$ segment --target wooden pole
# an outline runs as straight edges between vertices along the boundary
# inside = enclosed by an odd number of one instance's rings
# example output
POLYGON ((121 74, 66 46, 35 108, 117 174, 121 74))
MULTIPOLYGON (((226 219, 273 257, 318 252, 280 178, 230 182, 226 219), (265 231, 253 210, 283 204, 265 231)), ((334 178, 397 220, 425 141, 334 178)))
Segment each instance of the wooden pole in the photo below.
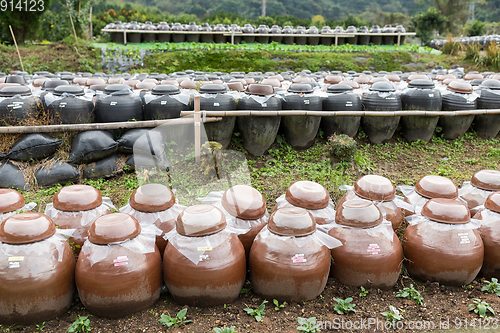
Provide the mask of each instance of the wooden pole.
POLYGON ((92 16, 92 6, 90 6, 89 22, 90 36, 89 36, 91 41, 93 38, 93 33, 92 16))
POLYGON ((24 68, 22 60, 18 46, 16 40, 15 36, 12 29, 11 25, 9 25, 10 31, 12 35, 18 55, 20 62, 23 73, 25 71, 24 68))
POLYGON ((72 27, 72 28, 74 35, 76 44, 78 44, 78 41, 76 32, 72 18, 71 11, 70 6, 69 8, 69 4, 67 1, 67 4, 70 20, 72 27))
POLYGON ((200 162, 201 132, 201 122, 200 101, 200 96, 196 96, 194 100, 194 120, 195 142, 195 162, 198 163, 200 162))

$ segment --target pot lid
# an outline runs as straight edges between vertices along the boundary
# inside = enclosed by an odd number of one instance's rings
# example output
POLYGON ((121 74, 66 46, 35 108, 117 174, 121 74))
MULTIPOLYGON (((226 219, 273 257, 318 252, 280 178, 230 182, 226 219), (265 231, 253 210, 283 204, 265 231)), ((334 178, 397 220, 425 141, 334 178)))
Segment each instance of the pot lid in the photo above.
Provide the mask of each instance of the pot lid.
POLYGON ((342 76, 338 75, 326 75, 324 79, 324 83, 331 84, 337 84, 343 81, 344 79, 342 76))
POLYGON ((315 80, 308 76, 296 76, 292 81, 292 83, 296 83, 311 82, 315 80))
POLYGON ((358 83, 354 81, 344 81, 340 84, 344 84, 349 86, 354 89, 360 89, 360 87, 358 83))
POLYGON ((483 75, 480 74, 476 72, 476 73, 469 72, 471 73, 467 73, 463 78, 465 80, 466 80, 483 79, 483 75))
POLYGON ((98 217, 90 227, 89 231, 88 240, 93 243, 99 245, 104 245, 121 242, 130 239, 132 239, 139 235, 141 231, 140 225, 136 219, 129 214, 121 213, 111 213, 113 214, 108 214, 98 217))
POLYGON ((110 78, 109 78, 107 82, 108 84, 125 83, 125 79, 122 77, 112 77, 110 78))
POLYGON ((415 191, 422 196, 430 199, 433 198, 439 198, 456 199, 458 196, 458 190, 455 184, 449 179, 445 177, 434 175, 428 175, 421 178, 417 183, 415 187, 415 191))
POLYGON ((109 85, 105 84, 103 85, 93 85, 89 87, 90 90, 99 91, 103 91, 104 93, 105 88, 109 85))
POLYGON ((379 225, 383 220, 383 216, 380 210, 371 201, 362 199, 345 200, 340 207, 337 207, 335 218, 335 222, 338 224, 358 228, 370 228, 379 225))
POLYGON ((435 78, 436 81, 444 81, 446 79, 457 79, 457 77, 455 75, 451 74, 439 74, 441 75, 437 75, 435 78))
POLYGON ((127 84, 110 84, 109 86, 108 84, 104 90, 104 93, 109 94, 124 90, 127 91, 131 91, 131 87, 127 84))
POLYGON ((140 80, 134 79, 128 79, 130 80, 126 80, 122 83, 128 85, 129 87, 134 88, 137 83, 141 81, 140 80))
POLYGON ((247 86, 248 84, 252 84, 256 83, 255 78, 251 77, 247 77, 249 78, 244 78, 245 82, 246 80, 247 86))
POLYGON ((215 94, 220 93, 224 93, 226 92, 226 88, 221 84, 209 84, 201 87, 199 91, 201 93, 215 94))
POLYGON ((89 77, 85 83, 86 86, 88 86, 100 84, 106 84, 106 81, 104 79, 97 77, 91 77, 90 79, 89 77))
POLYGON ((27 83, 25 77, 21 75, 9 75, 5 77, 5 83, 18 83, 23 85, 27 83))
POLYGON ((152 183, 150 184, 145 184, 137 188, 132 194, 129 201, 132 208, 139 211, 146 212, 156 212, 165 210, 173 206, 175 202, 175 197, 173 192, 169 188, 162 184, 156 184, 152 183))
POLYGON ((0 89, 0 97, 12 97, 16 95, 27 96, 32 94, 31 90, 27 86, 17 85, 13 85, 11 86, 6 86, 0 89))
POLYGON ((348 84, 342 83, 338 83, 340 84, 333 84, 327 87, 327 92, 330 93, 341 93, 349 91, 353 91, 353 87, 352 87, 348 84))
POLYGON ((482 87, 486 87, 493 90, 500 90, 500 82, 499 80, 491 79, 487 79, 483 81, 480 86, 482 87))
POLYGON ((383 77, 387 78, 390 82, 400 82, 401 80, 400 76, 396 74, 387 74, 383 77))
POLYGON ((246 93, 254 95, 270 95, 274 94, 274 87, 268 84, 249 84, 247 88, 246 93))
POLYGON ((444 223, 455 224, 464 224, 470 222, 470 212, 466 205, 459 201, 451 199, 441 198, 435 198, 428 201, 422 208, 421 215, 426 217, 431 220, 444 223))
POLYGON ((370 76, 366 75, 360 75, 360 76, 353 78, 353 82, 355 82, 359 84, 368 84, 370 82, 371 78, 370 76))
POLYGON ((137 83, 136 82, 135 89, 147 90, 151 90, 157 85, 155 82, 147 81, 142 81, 137 83))
POLYGON ((395 199, 395 188, 391 181, 383 176, 375 175, 365 175, 357 180, 354 185, 354 191, 358 196, 368 200, 373 200, 382 202, 386 201, 390 201, 395 199))
POLYGON ((90 210, 99 207, 102 203, 102 197, 99 191, 93 187, 88 185, 69 185, 71 186, 66 186, 59 190, 54 196, 53 203, 53 207, 62 211, 70 211, 72 212, 90 210))
POLYGON ((43 83, 46 81, 52 80, 50 78, 44 77, 43 78, 39 78, 32 81, 34 82, 32 83, 34 87, 42 87, 43 83))
POLYGON ((11 244, 22 244, 31 243, 43 240, 55 234, 56 230, 54 222, 50 218, 43 214, 39 213, 28 212, 28 213, 15 214, 3 221, 0 225, 0 242, 11 244))
POLYGON ((186 89, 197 89, 197 85, 196 82, 188 79, 183 79, 179 84, 181 88, 186 89))
POLYGON ((500 213, 500 192, 492 192, 487 198, 484 205, 485 207, 486 208, 495 212, 500 213))
POLYGON ((477 172, 472 176, 471 180, 471 184, 476 187, 484 190, 491 191, 500 191, 500 171, 496 170, 482 170, 477 172))
POLYGON ((152 94, 155 95, 173 95, 181 93, 179 87, 172 84, 159 84, 161 85, 157 85, 152 88, 152 94))
POLYGON ((268 77, 270 78, 263 79, 261 82, 261 84, 267 85, 271 85, 274 89, 275 88, 281 87, 281 82, 278 78, 274 78, 268 77))
POLYGON ((186 236, 204 236, 213 234, 223 230, 226 226, 226 218, 221 210, 212 205, 201 204, 199 205, 190 206, 180 213, 177 219, 176 225, 176 229, 179 234, 186 236))
POLYGON ((291 204, 295 206, 313 210, 327 208, 329 201, 329 195, 326 189, 320 184, 310 181, 298 181, 289 186, 286 192, 285 197, 287 201, 291 204))
POLYGON ((237 185, 230 188, 224 192, 221 203, 225 210, 229 212, 232 215, 245 220, 255 220, 261 218, 266 213, 266 203, 262 194, 251 186, 243 185, 237 185))
POLYGON ((395 89, 391 82, 387 81, 379 81, 372 84, 369 89, 370 91, 389 92, 393 92, 396 90, 395 89))
POLYGON ((460 80, 452 80, 452 81, 448 83, 447 89, 458 93, 472 93, 473 89, 471 84, 460 80))
POLYGON ((313 88, 310 84, 300 83, 293 83, 289 86, 288 91, 288 92, 297 93, 311 93, 315 90, 313 88))
POLYGON ((53 93, 54 95, 59 96, 60 96, 65 93, 74 94, 72 95, 80 96, 84 95, 84 90, 80 87, 76 85, 64 85, 54 88, 53 93))
POLYGON ((24 197, 17 191, 13 189, 0 189, 0 213, 4 213, 13 211, 19 209, 23 207, 25 203, 24 197))
POLYGON ((316 223, 314 217, 306 209, 299 207, 284 207, 273 212, 270 217, 268 223, 268 228, 270 232, 282 236, 304 236, 312 234, 316 231, 316 223))
POLYGON ((435 86, 433 82, 429 79, 422 79, 418 78, 420 79, 412 79, 408 84, 408 88, 431 89, 433 89, 435 86))
POLYGON ((232 81, 234 82, 228 82, 227 85, 230 90, 234 91, 238 91, 240 92, 245 91, 245 88, 241 82, 237 81, 232 81))

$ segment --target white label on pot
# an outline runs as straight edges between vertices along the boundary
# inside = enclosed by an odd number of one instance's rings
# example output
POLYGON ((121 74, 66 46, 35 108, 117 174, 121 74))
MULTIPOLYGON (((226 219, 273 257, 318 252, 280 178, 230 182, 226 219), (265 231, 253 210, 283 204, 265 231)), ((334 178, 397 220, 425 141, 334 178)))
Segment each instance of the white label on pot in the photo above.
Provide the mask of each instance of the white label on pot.
POLYGON ((65 102, 61 102, 59 105, 61 108, 66 106, 67 103, 65 102))
POLYGON ((346 103, 346 107, 352 107, 353 106, 352 101, 347 101, 346 103))
POLYGON ((163 105, 167 104, 167 101, 161 101, 161 103, 159 104, 163 105))
POLYGON ((262 107, 267 107, 267 103, 262 103, 262 105, 261 103, 262 107))
POLYGON ((129 264, 128 263, 128 257, 126 256, 118 256, 117 258, 113 260, 115 268, 117 266, 121 266, 129 264))
POLYGON ((217 107, 221 105, 217 102, 214 102, 214 106, 218 106, 217 107))
POLYGON ((387 97, 386 100, 394 100, 397 98, 393 97, 387 97))
POLYGON ((310 101, 308 100, 304 100, 304 103, 307 105, 311 104, 310 103, 310 101))
POLYGON ((304 254, 296 254, 291 258, 293 263, 298 263, 307 262, 307 260, 304 256, 304 254))
POLYGON ((459 233, 458 235, 460 238, 461 239, 460 244, 470 244, 470 240, 468 234, 469 233, 459 233))
POLYGON ((434 94, 429 94, 428 96, 431 98, 435 97, 434 96, 434 94))
POLYGON ((113 106, 117 104, 117 103, 118 102, 114 101, 109 103, 111 104, 109 105, 113 106))
POLYGON ((209 255, 200 255, 200 261, 206 261, 210 260, 210 259, 209 255))
POLYGON ((11 104, 7 105, 7 107, 16 109, 17 108, 23 107, 21 106, 25 103, 23 102, 14 102, 11 104))
POLYGON ((17 261, 22 261, 24 260, 24 256, 14 256, 16 257, 12 256, 14 257, 8 257, 8 261, 10 262, 17 261))
POLYGON ((368 253, 372 253, 370 254, 373 255, 379 254, 380 250, 380 248, 378 244, 376 243, 372 243, 374 244, 369 244, 367 250, 368 253))
POLYGON ((19 268, 20 266, 20 262, 9 262, 9 268, 19 268))
POLYGON ((212 247, 199 247, 198 246, 197 251, 203 252, 208 251, 212 251, 212 247))

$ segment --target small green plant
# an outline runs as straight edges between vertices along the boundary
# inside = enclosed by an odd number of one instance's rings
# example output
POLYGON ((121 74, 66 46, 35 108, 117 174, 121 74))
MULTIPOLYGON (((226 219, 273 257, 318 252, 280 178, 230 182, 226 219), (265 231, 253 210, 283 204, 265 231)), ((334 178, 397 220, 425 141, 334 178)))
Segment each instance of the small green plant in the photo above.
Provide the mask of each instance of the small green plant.
POLYGON ((278 311, 282 308, 284 308, 287 304, 287 302, 284 302, 280 305, 278 300, 274 299, 273 298, 273 303, 275 306, 275 310, 278 311))
POLYGON ((89 332, 91 331, 89 316, 79 316, 70 326, 67 330, 66 332, 70 333, 75 332, 89 332))
POLYGON ((43 322, 35 325, 36 330, 41 331, 43 331, 45 327, 45 321, 43 322))
POLYGON ((228 327, 224 326, 223 328, 215 328, 212 330, 216 333, 238 333, 234 326, 228 327))
POLYGON ((495 313, 492 307, 487 303, 480 300, 481 299, 474 298, 472 304, 469 304, 469 311, 472 311, 479 315, 482 318, 486 317, 488 312, 492 314, 494 317, 495 313))
POLYGON ((343 300, 339 298, 334 298, 332 299, 338 303, 334 306, 334 310, 339 314, 347 314, 350 312, 355 312, 357 311, 353 308, 357 305, 353 303, 351 303, 353 299, 351 298, 347 298, 343 300))
POLYGON ((386 311, 381 313, 386 319, 386 321, 393 323, 396 321, 399 321, 404 319, 402 315, 404 312, 404 310, 399 310, 393 306, 391 304, 389 307, 389 312, 386 311))
POLYGON ((368 290, 367 290, 362 286, 360 287, 361 291, 359 295, 360 297, 364 297, 367 296, 368 292, 368 290))
POLYGON ((396 297, 405 298, 411 300, 415 300, 415 302, 419 305, 423 306, 423 298, 420 293, 420 292, 415 289, 413 285, 414 284, 410 284, 410 287, 405 287, 404 289, 400 290, 396 293, 396 297))
POLYGON ((174 326, 178 326, 192 322, 192 320, 186 320, 186 318, 187 308, 183 308, 185 309, 180 310, 175 317, 171 317, 170 314, 164 315, 166 314, 162 314, 159 320, 160 323, 167 326, 167 328, 170 328, 174 326))
POLYGON ((265 304, 269 302, 266 300, 265 299, 257 309, 253 309, 248 307, 243 309, 247 314, 253 316, 257 322, 261 322, 264 317, 265 304))
POLYGON ((493 293, 497 295, 498 296, 500 296, 500 283, 498 283, 498 279, 496 278, 492 278, 491 281, 484 280, 486 281, 483 282, 487 285, 482 286, 481 291, 485 291, 489 293, 493 293))
POLYGON ((320 332, 320 326, 321 325, 316 322, 316 317, 312 317, 308 318, 299 317, 297 318, 299 325, 297 328, 298 331, 303 332, 309 333, 320 332))

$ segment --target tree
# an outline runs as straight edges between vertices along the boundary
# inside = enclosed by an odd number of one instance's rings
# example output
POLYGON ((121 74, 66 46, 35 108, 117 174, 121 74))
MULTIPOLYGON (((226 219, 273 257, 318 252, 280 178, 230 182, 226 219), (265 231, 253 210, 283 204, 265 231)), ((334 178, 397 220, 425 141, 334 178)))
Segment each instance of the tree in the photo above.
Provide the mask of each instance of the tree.
POLYGON ((16 41, 21 44, 26 40, 34 35, 36 32, 40 23, 40 19, 44 13, 50 6, 51 0, 41 0, 37 2, 35 7, 30 7, 30 3, 28 0, 28 8, 25 8, 24 3, 15 1, 12 2, 13 8, 10 7, 11 2, 7 2, 8 10, 0 11, 0 34, 1 40, 12 42, 11 32, 10 34, 9 25, 10 25, 15 33, 16 41), (20 4, 20 8, 15 6, 20 4), (33 12, 29 10, 33 8, 33 12))
MULTIPOLYGON (((441 12, 441 14, 447 18, 446 29, 451 32, 454 33, 458 32, 465 22, 468 16, 468 11, 471 0, 434 0, 435 5, 437 9, 441 12)), ((484 3, 486 0, 480 0, 479 3, 484 3)))
POLYGON ((447 25, 448 19, 444 16, 441 13, 437 8, 431 7, 425 13, 416 15, 411 18, 411 24, 414 28, 416 32, 418 37, 420 37, 424 45, 429 45, 433 35, 433 31, 440 31, 447 25))

